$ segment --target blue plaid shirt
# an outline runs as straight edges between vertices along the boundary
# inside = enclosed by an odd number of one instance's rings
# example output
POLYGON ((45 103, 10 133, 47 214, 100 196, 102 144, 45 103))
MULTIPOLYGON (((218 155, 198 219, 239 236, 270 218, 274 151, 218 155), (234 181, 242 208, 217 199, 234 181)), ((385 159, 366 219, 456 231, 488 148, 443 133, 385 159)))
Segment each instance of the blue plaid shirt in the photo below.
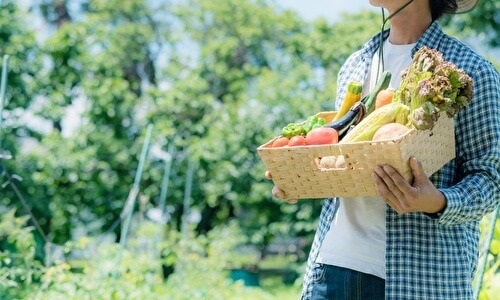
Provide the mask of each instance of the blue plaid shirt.
MULTIPOLYGON (((458 40, 444 34, 439 25, 435 21, 419 40, 413 50, 413 54, 424 45, 442 52, 446 60, 452 62, 469 74, 474 82, 474 97, 467 108, 455 116, 456 158, 447 164, 442 169, 431 176, 432 181, 446 197, 447 206, 443 214, 432 216, 421 213, 410 213, 399 215, 388 206, 386 217, 386 300, 424 300, 464 300, 473 299, 473 293, 471 284, 477 264, 479 231, 478 224, 482 217, 493 210, 500 200, 500 76, 495 67, 458 40)), ((343 97, 348 82, 352 80, 364 82, 369 71, 372 58, 378 47, 379 36, 375 36, 358 51, 349 58, 339 72, 336 107, 343 97)), ((319 277, 318 266, 315 262, 322 242, 335 215, 337 199, 325 199, 320 217, 317 231, 312 246, 304 279, 302 299, 307 300, 311 298, 312 282, 319 277)))

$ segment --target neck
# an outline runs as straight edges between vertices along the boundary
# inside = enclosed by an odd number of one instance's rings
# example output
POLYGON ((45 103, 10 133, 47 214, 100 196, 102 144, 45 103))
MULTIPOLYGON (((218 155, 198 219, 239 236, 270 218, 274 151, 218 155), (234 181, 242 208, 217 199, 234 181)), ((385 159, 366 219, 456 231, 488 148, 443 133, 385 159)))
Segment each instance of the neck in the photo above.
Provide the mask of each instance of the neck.
MULTIPOLYGON (((423 34, 432 22, 430 8, 427 1, 414 1, 407 7, 393 16, 390 20, 391 25, 390 28, 389 40, 392 44, 401 45, 415 43, 423 34)), ((392 13, 390 10, 389 15, 392 13)))

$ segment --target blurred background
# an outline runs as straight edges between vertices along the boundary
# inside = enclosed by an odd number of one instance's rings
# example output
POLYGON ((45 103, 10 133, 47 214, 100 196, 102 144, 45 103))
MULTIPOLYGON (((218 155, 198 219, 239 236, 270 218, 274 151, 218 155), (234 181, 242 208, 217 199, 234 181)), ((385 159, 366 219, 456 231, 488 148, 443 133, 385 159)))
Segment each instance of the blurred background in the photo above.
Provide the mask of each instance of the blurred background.
MULTIPOLYGON (((284 124, 301 120, 319 111, 332 110, 338 69, 350 54, 381 29, 381 11, 368 5, 368 1, 202 0, 0 0, 0 52, 3 58, 0 120, 0 299, 298 299, 306 260, 321 207, 320 200, 302 200, 293 205, 271 198, 272 183, 264 178, 265 169, 255 149, 279 133, 284 124)), ((446 31, 455 35, 499 67, 500 63, 500 1, 482 0, 473 12, 441 20, 446 31)), ((479 270, 480 299, 500 299, 499 265, 500 223, 489 216, 481 222, 484 267, 479 270)))

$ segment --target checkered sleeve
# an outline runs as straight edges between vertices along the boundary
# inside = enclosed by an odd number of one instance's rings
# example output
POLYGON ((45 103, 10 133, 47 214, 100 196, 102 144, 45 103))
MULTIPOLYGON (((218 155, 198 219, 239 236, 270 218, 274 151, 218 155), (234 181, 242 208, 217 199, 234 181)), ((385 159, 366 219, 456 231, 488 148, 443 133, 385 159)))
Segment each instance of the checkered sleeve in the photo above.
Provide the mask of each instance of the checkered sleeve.
POLYGON ((464 68, 474 67, 469 73, 474 82, 474 97, 469 106, 463 112, 459 113, 456 119, 456 145, 457 183, 451 187, 440 189, 447 199, 447 207, 439 219, 439 223, 450 225, 480 220, 484 215, 493 210, 500 200, 500 77, 496 69, 489 63, 479 58, 466 56, 461 58, 467 62, 462 64, 464 68))

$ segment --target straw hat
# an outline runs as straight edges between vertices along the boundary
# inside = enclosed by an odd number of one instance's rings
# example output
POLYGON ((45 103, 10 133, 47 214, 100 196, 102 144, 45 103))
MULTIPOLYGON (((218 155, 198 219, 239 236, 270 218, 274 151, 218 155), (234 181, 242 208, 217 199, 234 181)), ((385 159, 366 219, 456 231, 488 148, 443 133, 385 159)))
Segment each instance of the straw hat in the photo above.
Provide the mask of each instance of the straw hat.
POLYGON ((457 8, 457 9, 454 13, 458 14, 463 13, 465 13, 471 11, 476 6, 477 2, 477 0, 456 0, 457 8))

